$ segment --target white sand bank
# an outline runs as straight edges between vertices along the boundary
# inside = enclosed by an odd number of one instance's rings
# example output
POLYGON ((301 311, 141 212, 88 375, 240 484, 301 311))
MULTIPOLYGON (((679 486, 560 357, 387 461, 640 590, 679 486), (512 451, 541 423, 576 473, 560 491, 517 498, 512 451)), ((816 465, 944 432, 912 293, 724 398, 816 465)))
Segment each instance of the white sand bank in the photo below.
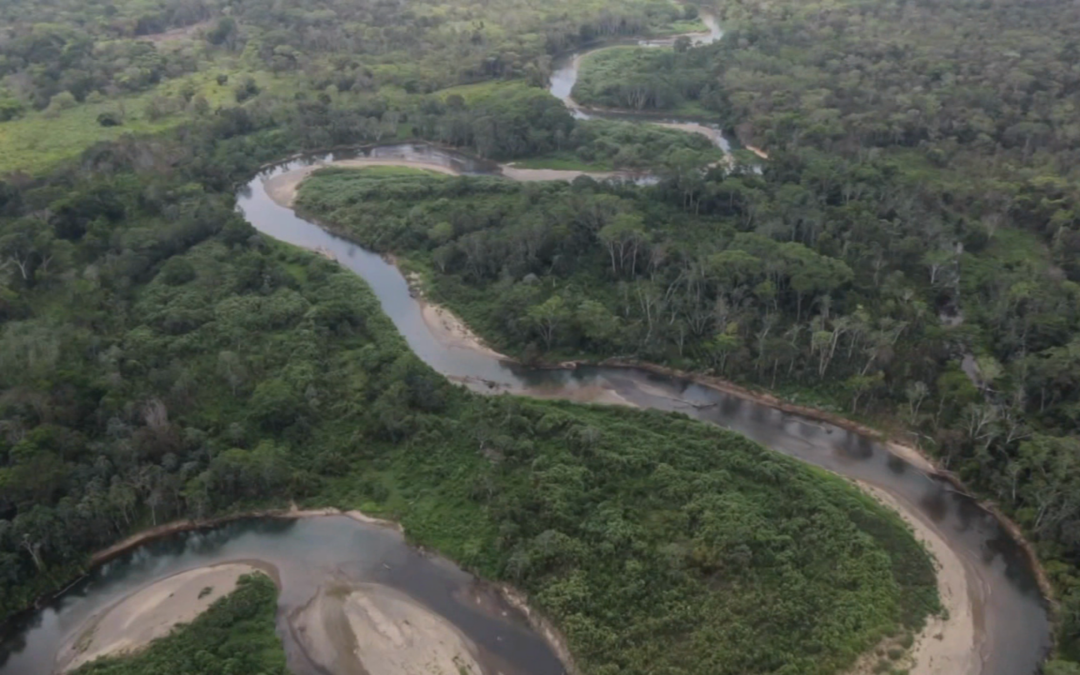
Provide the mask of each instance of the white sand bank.
MULTIPOLYGON (((931 617, 923 631, 917 635, 909 657, 909 675, 977 675, 981 670, 982 663, 974 607, 977 591, 971 584, 976 578, 968 563, 950 547, 934 524, 920 515, 920 511, 914 506, 875 486, 859 482, 861 488, 895 511, 913 528, 916 538, 924 543, 936 561, 938 591, 947 618, 931 617)), ((878 658, 867 658, 851 675, 870 673, 878 662, 878 658)))
POLYGON ((343 675, 480 675, 484 672, 476 656, 476 647, 451 623, 399 591, 376 584, 359 584, 321 589, 317 596, 293 618, 293 625, 308 657, 330 672, 343 675))
POLYGON ((234 590, 240 577, 260 570, 251 564, 230 563, 191 570, 157 581, 125 598, 91 618, 85 625, 79 628, 58 654, 57 665, 59 671, 68 672, 101 657, 122 655, 136 651, 153 641, 170 633, 178 624, 189 623, 205 611, 216 601, 234 590))

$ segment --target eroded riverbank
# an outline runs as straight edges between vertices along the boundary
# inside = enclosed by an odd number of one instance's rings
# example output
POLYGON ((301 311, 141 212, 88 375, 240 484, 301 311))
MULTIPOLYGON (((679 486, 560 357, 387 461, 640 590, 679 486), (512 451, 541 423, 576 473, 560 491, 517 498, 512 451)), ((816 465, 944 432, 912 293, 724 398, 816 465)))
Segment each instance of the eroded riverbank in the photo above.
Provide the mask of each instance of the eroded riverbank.
MULTIPOLYGON (((335 237, 342 262, 377 286, 377 294, 414 350, 444 374, 481 392, 509 392, 534 396, 677 410, 739 431, 762 443, 857 480, 890 497, 890 505, 900 513, 932 551, 940 566, 939 589, 948 609, 949 619, 931 622, 915 642, 915 672, 925 675, 970 670, 971 675, 1012 675, 1033 670, 1047 648, 1048 625, 1037 587, 1037 572, 1029 585, 1016 565, 1026 565, 1023 547, 1008 543, 1009 526, 939 480, 933 463, 911 446, 878 442, 879 432, 832 414, 799 406, 710 377, 640 363, 564 364, 571 367, 537 372, 508 361, 489 348, 456 317, 445 309, 434 311, 389 262, 335 237), (1020 620, 1031 635, 1030 641, 1009 627, 1020 620), (400 279, 401 288, 386 279, 392 274, 400 279), (412 304, 414 309, 405 311, 401 304, 412 304)), ((291 214, 285 218, 305 234, 275 228, 276 235, 303 246, 311 225, 291 214)))

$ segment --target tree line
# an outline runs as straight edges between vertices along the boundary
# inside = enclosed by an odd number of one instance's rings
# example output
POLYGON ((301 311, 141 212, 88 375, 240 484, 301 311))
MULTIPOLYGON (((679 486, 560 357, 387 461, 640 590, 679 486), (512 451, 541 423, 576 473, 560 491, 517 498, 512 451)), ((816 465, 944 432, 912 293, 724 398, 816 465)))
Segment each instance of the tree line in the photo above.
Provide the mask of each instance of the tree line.
MULTIPOLYGON (((0 608, 6 616, 70 580, 95 550, 154 523, 296 502, 367 510, 400 519, 417 542, 437 549, 485 577, 515 582, 562 627, 585 672, 741 673, 754 668, 832 673, 889 633, 914 631, 938 605, 931 562, 897 517, 846 485, 726 432, 673 416, 474 396, 449 384, 411 355, 360 279, 315 255, 281 246, 258 235, 235 211, 234 188, 265 162, 322 142, 334 132, 356 143, 362 133, 332 130, 348 113, 389 124, 394 106, 349 109, 340 101, 289 100, 262 97, 215 111, 171 135, 101 144, 45 179, 7 181, 0 186, 0 486, 0 608)), ((530 97, 509 97, 508 109, 531 110, 530 97)), ((423 114, 453 116, 449 105, 423 114)))

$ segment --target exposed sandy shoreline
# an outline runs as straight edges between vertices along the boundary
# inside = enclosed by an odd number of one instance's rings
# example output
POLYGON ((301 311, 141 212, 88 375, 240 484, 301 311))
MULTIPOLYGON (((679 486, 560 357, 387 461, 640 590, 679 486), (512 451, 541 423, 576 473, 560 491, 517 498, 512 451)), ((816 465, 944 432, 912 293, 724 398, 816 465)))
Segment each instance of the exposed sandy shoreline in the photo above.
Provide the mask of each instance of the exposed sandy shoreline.
POLYGON ((336 584, 322 589, 311 601, 290 619, 308 657, 334 675, 482 675, 485 671, 480 662, 475 645, 451 623, 403 593, 379 584, 336 584))
POLYGON ((753 153, 760 158, 765 160, 769 159, 768 153, 762 149, 752 145, 744 145, 745 148, 753 153))
POLYGON ((508 357, 492 349, 454 314, 444 308, 420 298, 419 302, 423 319, 431 332, 441 343, 451 347, 476 351, 504 361, 508 357))
MULTIPOLYGON (((202 521, 184 520, 168 523, 143 531, 93 555, 91 565, 95 567, 148 543, 177 533, 218 527, 235 521, 256 518, 282 519, 286 520, 338 516, 344 516, 365 524, 391 529, 405 535, 405 530, 399 522, 373 517, 357 510, 345 511, 333 508, 298 509, 295 504, 290 509, 249 511, 202 521)), ((564 638, 545 617, 529 606, 523 593, 506 584, 490 584, 492 588, 511 606, 521 611, 528 621, 547 642, 571 675, 577 675, 577 671, 564 638)), ((237 563, 269 574, 277 580, 276 571, 259 562, 237 563)), ((356 675, 378 675, 367 672, 361 668, 356 675)), ((65 647, 63 658, 72 658, 70 651, 65 647)), ((479 675, 484 672, 480 669, 468 672, 479 675)), ((386 675, 395 675, 399 672, 411 671, 391 671, 386 675)), ((449 675, 459 675, 460 671, 450 671, 449 675)), ((333 671, 347 675, 347 670, 333 671)), ((66 666, 65 671, 77 667, 66 666)), ((427 675, 430 671, 417 671, 427 675)), ((58 664, 62 657, 58 655, 58 664)))
MULTIPOLYGON (((889 497, 887 503, 912 525, 920 539, 926 542, 938 563, 939 590, 943 603, 949 610, 949 620, 933 619, 917 638, 913 654, 916 661, 912 675, 976 675, 981 667, 980 645, 981 633, 975 619, 981 612, 970 589, 978 588, 978 569, 964 563, 960 556, 934 528, 933 524, 923 521, 917 508, 880 489, 864 486, 872 495, 889 497)), ((802 417, 832 424, 850 431, 875 438, 883 437, 879 431, 835 414, 787 402, 769 394, 753 391, 718 378, 679 371, 652 364, 614 361, 600 362, 603 366, 633 368, 679 377, 802 417)), ((466 348, 502 358, 506 357, 492 350, 456 316, 449 310, 424 302, 424 319, 433 334, 445 344, 458 348, 466 348)), ((886 440, 888 449, 926 473, 955 480, 915 447, 886 440)), ((1031 547, 1018 528, 991 506, 985 506, 1009 529, 1029 554, 1046 597, 1052 597, 1052 588, 1031 547)), ((584 402, 628 404, 620 395, 608 396, 598 386, 595 391, 583 389, 575 399, 584 402)), ((529 391, 529 395, 547 398, 543 393, 529 391)), ((273 197, 279 204, 286 205, 279 197, 273 197)))
MULTIPOLYGON (((975 566, 967 562, 950 546, 931 521, 924 518, 919 509, 879 487, 856 481, 856 485, 896 512, 912 527, 917 539, 925 543, 936 562, 938 590, 947 618, 930 617, 925 628, 918 634, 908 658, 912 662, 909 675, 978 675, 981 667, 980 640, 976 627, 973 585, 978 574, 975 566)), ((755 394, 733 384, 707 378, 685 374, 696 381, 706 380, 702 384, 774 407, 784 409, 792 406, 767 395, 755 394)), ((446 337, 457 347, 469 347, 483 352, 488 349, 454 314, 440 307, 440 316, 452 319, 465 330, 446 337)), ((616 393, 597 387, 580 389, 581 396, 573 398, 581 402, 634 405, 616 393)), ((889 442, 889 449, 931 475, 937 473, 933 464, 913 447, 889 442)), ((848 675, 868 675, 879 660, 867 657, 866 662, 848 675)), ((543 392, 529 391, 528 395, 540 398, 567 398, 562 391, 545 396, 543 392)), ((434 336, 441 338, 445 333, 429 324, 434 336)), ((672 374, 660 367, 648 369, 672 374)), ((554 630, 549 626, 539 626, 538 630, 554 630)))
MULTIPOLYGON (((409 168, 432 171, 448 175, 459 176, 460 172, 452 168, 435 163, 416 160, 387 158, 356 158, 351 159, 322 162, 288 171, 266 180, 264 184, 268 196, 276 203, 286 208, 294 208, 297 194, 300 185, 306 178, 319 169, 331 167, 358 168, 385 166, 409 168)), ((598 180, 625 179, 629 180, 639 176, 640 172, 626 171, 592 172, 574 170, 521 168, 510 164, 499 164, 502 177, 519 182, 569 181, 585 176, 598 180)))
MULTIPOLYGON (((934 523, 923 516, 915 506, 874 485, 857 480, 859 487, 896 512, 911 526, 917 539, 924 543, 936 561, 938 593, 947 619, 940 616, 929 617, 926 627, 917 636, 908 658, 911 663, 908 668, 910 675, 978 675, 982 665, 979 648, 981 619, 977 620, 973 599, 980 596, 980 590, 972 586, 977 576, 975 564, 961 557, 947 542, 934 523)), ((871 659, 865 672, 870 673, 878 659, 871 659)), ((862 675, 863 670, 857 670, 850 675, 862 675)))
POLYGON ((191 622, 218 600, 234 590, 241 576, 263 570, 261 566, 243 563, 227 563, 187 571, 155 582, 137 591, 95 615, 72 636, 57 656, 57 668, 62 672, 72 671, 99 658, 124 655, 138 651, 154 640, 169 634, 177 625, 191 622))

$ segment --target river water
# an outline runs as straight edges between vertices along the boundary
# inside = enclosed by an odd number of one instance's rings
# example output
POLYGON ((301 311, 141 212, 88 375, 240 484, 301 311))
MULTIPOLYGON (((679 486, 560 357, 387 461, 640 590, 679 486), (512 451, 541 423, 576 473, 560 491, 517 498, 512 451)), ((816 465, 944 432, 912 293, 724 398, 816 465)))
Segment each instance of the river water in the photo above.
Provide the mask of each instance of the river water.
MULTIPOLYGON (((969 566, 977 572, 968 591, 975 600, 976 631, 982 636, 983 675, 1026 675, 1035 673, 1050 644, 1050 628, 1046 606, 1024 552, 993 516, 945 482, 930 476, 871 438, 825 423, 814 421, 685 380, 637 369, 590 367, 571 369, 532 369, 504 361, 481 351, 446 343, 433 333, 423 318, 421 305, 410 293, 408 283, 396 267, 378 255, 318 227, 269 199, 263 181, 313 162, 330 162, 340 157, 325 155, 293 162, 263 173, 242 190, 238 202, 247 219, 262 233, 298 246, 327 251, 346 267, 363 277, 413 351, 432 367, 452 379, 469 383, 473 388, 572 400, 610 400, 610 394, 642 407, 681 412, 743 434, 771 448, 828 470, 878 486, 917 510, 929 520, 969 566)), ((367 153, 391 159, 411 158, 422 163, 438 163, 468 174, 490 174, 491 166, 451 152, 422 145, 383 146, 367 153)))
POLYGON ((490 588, 444 559, 423 554, 407 544, 397 531, 359 522, 346 516, 328 516, 294 520, 244 520, 207 531, 178 534, 143 546, 96 569, 89 577, 29 619, 19 633, 0 647, 3 675, 46 675, 51 673, 59 647, 97 613, 148 584, 180 572, 229 561, 253 561, 274 566, 281 583, 277 632, 285 645, 290 671, 296 675, 327 675, 303 650, 291 619, 321 588, 330 585, 376 583, 400 590, 451 622, 477 646, 478 660, 493 672, 511 675, 563 675, 563 666, 544 641, 529 629, 517 612, 504 604, 490 588))
MULTIPOLYGON (((381 257, 300 218, 268 197, 263 183, 270 178, 307 165, 362 155, 446 166, 462 174, 498 174, 498 165, 421 144, 402 144, 296 160, 263 172, 238 193, 238 204, 248 221, 264 235, 303 247, 327 252, 369 284, 385 311, 416 354, 436 370, 475 389, 578 400, 611 400, 612 396, 642 407, 679 412, 737 431, 782 453, 882 488, 926 517, 975 573, 969 576, 983 666, 979 675, 1034 675, 1051 642, 1047 608, 1021 548, 988 512, 870 438, 680 379, 635 369, 596 367, 542 371, 507 363, 487 353, 447 343, 432 332, 400 271, 381 257)), ((28 619, 12 638, 0 644, 0 675, 47 675, 60 644, 95 613, 150 582, 187 569, 233 560, 259 560, 276 566, 282 582, 278 629, 288 652, 290 668, 300 675, 323 672, 307 658, 295 637, 288 617, 330 579, 381 582, 403 591, 452 622, 476 644, 485 664, 509 675, 557 675, 563 669, 549 648, 484 586, 446 561, 423 555, 410 548, 397 533, 340 516, 294 521, 246 521, 202 533, 181 534, 143 547, 100 568, 64 596, 28 619)), ((578 61, 572 56, 559 63, 551 90, 569 103, 578 61)), ((702 42, 720 38, 714 21, 702 42)))

